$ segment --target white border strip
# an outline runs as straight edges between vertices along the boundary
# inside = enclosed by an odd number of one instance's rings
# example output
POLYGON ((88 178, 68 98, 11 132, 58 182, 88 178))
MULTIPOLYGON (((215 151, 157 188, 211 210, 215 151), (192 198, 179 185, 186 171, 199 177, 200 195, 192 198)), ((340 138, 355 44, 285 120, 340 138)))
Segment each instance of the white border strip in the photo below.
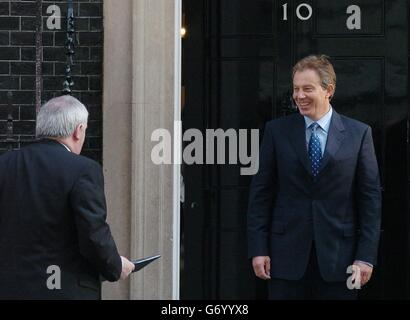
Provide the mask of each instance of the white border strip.
POLYGON ((172 300, 179 300, 180 296, 180 179, 181 171, 180 167, 181 159, 182 130, 181 115, 181 34, 182 0, 175 0, 174 15, 175 22, 174 29, 174 97, 174 148, 173 183, 173 247, 172 270, 172 300))

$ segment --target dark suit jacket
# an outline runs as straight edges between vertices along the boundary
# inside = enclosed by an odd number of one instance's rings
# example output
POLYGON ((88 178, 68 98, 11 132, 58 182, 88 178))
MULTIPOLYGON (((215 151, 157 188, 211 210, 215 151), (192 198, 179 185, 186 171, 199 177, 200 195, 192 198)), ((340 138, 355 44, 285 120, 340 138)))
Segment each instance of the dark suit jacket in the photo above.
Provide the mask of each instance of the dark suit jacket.
POLYGON ((381 196, 378 169, 370 127, 360 122, 338 114, 333 110, 325 151, 318 176, 313 180, 307 153, 304 117, 298 114, 271 121, 267 123, 260 153, 259 171, 253 178, 251 186, 248 214, 248 249, 249 257, 260 256, 271 256, 271 277, 290 280, 297 280, 302 278, 306 269, 313 238, 316 247, 319 266, 323 278, 327 281, 343 281, 347 279, 346 269, 356 259, 376 264, 381 220, 381 196))
POLYGON ((71 153, 61 144, 52 140, 44 140, 16 151, 8 152, 0 157, 0 299, 98 299, 100 295, 100 274, 109 281, 116 281, 120 277, 122 266, 120 257, 106 221, 106 209, 102 171, 98 163, 88 158, 71 153), (47 279, 57 273, 47 273, 47 268, 54 265, 61 269, 61 290, 48 290, 47 279))

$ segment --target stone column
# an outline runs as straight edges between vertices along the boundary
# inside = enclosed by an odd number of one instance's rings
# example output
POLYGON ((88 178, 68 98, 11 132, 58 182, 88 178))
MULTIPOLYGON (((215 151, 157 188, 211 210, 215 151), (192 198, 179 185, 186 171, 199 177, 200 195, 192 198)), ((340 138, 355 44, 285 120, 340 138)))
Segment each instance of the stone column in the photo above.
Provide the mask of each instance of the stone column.
POLYGON ((180 77, 179 64, 180 44, 179 33, 180 1, 160 0, 104 0, 104 50, 103 159, 109 220, 113 233, 121 254, 135 258, 145 257, 150 255, 161 254, 162 258, 132 276, 130 280, 113 284, 105 284, 103 290, 103 299, 167 299, 178 298, 179 278, 179 184, 179 167, 174 165, 155 165, 151 159, 151 151, 156 142, 151 142, 151 134, 155 129, 164 128, 174 133, 174 120, 180 119, 180 77))

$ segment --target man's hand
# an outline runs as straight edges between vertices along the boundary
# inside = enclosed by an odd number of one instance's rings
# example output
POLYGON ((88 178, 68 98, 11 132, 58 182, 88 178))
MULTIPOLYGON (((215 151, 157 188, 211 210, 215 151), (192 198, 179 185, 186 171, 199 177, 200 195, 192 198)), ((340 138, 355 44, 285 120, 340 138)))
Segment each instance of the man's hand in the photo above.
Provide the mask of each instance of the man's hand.
POLYGON ((266 280, 270 279, 270 257, 268 256, 256 256, 258 257, 253 257, 252 263, 254 271, 256 276, 261 279, 266 280))
POLYGON ((135 268, 135 265, 126 258, 122 256, 121 257, 122 265, 121 280, 123 280, 127 278, 135 268))
POLYGON ((370 279, 372 274, 373 268, 366 264, 358 261, 355 261, 354 264, 355 265, 359 267, 360 272, 361 286, 364 286, 370 279))

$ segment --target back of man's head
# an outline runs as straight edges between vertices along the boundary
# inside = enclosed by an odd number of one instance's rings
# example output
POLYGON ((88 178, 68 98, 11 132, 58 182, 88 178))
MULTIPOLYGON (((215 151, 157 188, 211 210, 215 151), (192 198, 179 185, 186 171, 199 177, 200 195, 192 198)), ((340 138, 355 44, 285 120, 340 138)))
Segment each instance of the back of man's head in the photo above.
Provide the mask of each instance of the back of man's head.
POLYGON ((41 107, 37 116, 36 129, 36 134, 37 138, 44 138, 63 139, 71 136, 80 124, 87 124, 88 116, 88 112, 85 106, 80 101, 73 97, 68 95, 64 95, 51 99, 41 107))

